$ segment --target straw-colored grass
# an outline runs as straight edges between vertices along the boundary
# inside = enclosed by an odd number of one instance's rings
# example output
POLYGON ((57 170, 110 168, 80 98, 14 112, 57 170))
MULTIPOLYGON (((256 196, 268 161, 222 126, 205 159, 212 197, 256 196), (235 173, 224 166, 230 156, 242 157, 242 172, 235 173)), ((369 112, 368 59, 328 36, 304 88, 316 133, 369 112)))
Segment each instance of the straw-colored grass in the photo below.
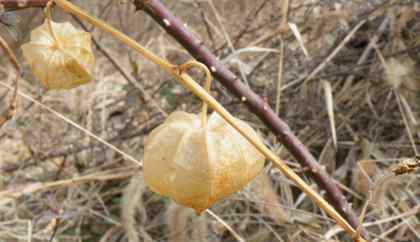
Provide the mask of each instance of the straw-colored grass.
MULTIPOLYGON (((250 0, 233 1, 213 0, 214 9, 207 1, 163 1, 217 55, 273 107, 279 106, 279 114, 339 183, 356 214, 360 214, 367 199, 372 195, 362 222, 372 241, 420 241, 419 225, 419 171, 395 177, 390 169, 401 161, 414 157, 419 148, 420 26, 420 10, 417 1, 391 1, 372 13, 365 11, 384 1, 327 1, 291 0, 288 19, 297 29, 280 35, 282 1, 250 0), (279 71, 279 51, 282 41, 284 45, 283 60, 279 71), (279 73, 282 82, 278 88, 279 73)), ((0 128, 0 241, 88 241, 137 241, 183 241, 236 241, 240 238, 249 241, 345 241, 349 238, 285 177, 270 167, 265 168, 265 175, 240 192, 220 201, 211 208, 229 227, 207 214, 200 217, 145 188, 141 178, 133 175, 142 172, 125 157, 57 116, 19 96, 16 115, 0 128)), ((29 30, 43 22, 42 10, 21 11, 18 43, 10 43, 25 71, 19 88, 133 158, 141 162, 143 154, 143 140, 150 131, 164 120, 165 114, 176 110, 199 111, 201 103, 162 71, 100 31, 93 30, 92 34, 101 46, 124 70, 124 75, 96 48, 98 62, 93 83, 68 92, 44 92, 24 63, 18 46, 28 40, 29 30)), ((128 1, 105 1, 93 0, 76 2, 171 62, 180 64, 190 59, 188 53, 141 11, 137 12, 128 1)), ((216 82, 211 94, 236 116, 249 122, 257 129, 271 148, 311 184, 316 184, 304 175, 305 167, 300 167, 257 118, 216 82)), ((6 58, 0 58, 0 82, 11 85, 15 79, 14 69, 6 58)), ((0 114, 9 107, 12 92, 0 85, 0 114)), ((57 20, 75 21, 69 16, 55 9, 52 16, 57 20)), ((204 79, 197 74, 197 80, 204 79)), ((0 31, 2 36, 9 33, 0 31)))

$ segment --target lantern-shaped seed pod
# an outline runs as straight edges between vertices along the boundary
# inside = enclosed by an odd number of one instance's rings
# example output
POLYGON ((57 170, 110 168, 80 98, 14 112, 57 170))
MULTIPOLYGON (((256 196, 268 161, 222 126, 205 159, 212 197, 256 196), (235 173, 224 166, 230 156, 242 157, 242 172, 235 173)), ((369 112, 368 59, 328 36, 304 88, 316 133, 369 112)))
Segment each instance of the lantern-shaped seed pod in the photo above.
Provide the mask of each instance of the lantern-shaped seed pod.
MULTIPOLYGON (((193 208, 200 213, 212 205, 215 201, 241 189, 263 169, 265 157, 236 130, 215 112, 209 118, 203 125, 199 115, 182 112, 173 112, 164 123, 151 132, 145 143, 144 166, 144 173, 146 184, 154 191, 170 198, 182 205, 193 208)), ((246 123, 237 119, 237 123, 254 139, 261 142, 255 131, 246 123)))
POLYGON ((23 55, 30 66, 33 73, 42 83, 46 89, 70 89, 89 82, 92 80, 92 74, 95 64, 95 58, 92 51, 91 44, 91 35, 87 32, 76 29, 71 23, 56 23, 48 19, 43 24, 31 32, 30 41, 22 46, 23 55))

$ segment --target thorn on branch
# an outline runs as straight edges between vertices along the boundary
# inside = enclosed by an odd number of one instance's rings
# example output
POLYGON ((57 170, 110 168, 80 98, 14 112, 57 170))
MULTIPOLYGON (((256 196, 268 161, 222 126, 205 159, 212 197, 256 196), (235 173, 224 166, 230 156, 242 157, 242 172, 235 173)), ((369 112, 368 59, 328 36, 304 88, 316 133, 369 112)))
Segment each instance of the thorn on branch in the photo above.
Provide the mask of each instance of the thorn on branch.
POLYGON ((143 10, 145 9, 149 6, 150 2, 150 0, 135 0, 134 3, 136 12, 137 11, 143 10))

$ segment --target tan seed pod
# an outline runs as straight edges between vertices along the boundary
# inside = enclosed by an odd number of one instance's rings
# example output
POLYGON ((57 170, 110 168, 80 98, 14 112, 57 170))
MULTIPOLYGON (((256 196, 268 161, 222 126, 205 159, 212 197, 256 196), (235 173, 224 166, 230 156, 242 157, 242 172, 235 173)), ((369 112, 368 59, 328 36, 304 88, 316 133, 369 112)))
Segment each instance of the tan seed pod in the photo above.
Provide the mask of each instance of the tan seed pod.
POLYGON ((56 23, 47 19, 43 24, 35 29, 31 32, 30 41, 22 46, 23 55, 30 66, 33 73, 42 83, 48 89, 68 89, 76 87, 91 81, 95 63, 95 58, 92 51, 91 44, 91 37, 90 33, 77 29, 71 24, 67 22, 63 23, 56 23), (50 29, 48 20, 52 24, 50 29))
MULTIPOLYGON (((197 213, 201 213, 219 199, 227 196, 241 189, 257 175, 262 170, 265 158, 260 152, 231 126, 215 112, 209 118, 203 125, 199 115, 179 111, 171 114, 164 123, 151 132, 145 143, 144 166, 144 175, 146 183, 153 191, 169 197, 180 204, 195 209, 197 213)), ((254 139, 261 142, 255 131, 246 123, 237 119, 238 124, 254 139)))

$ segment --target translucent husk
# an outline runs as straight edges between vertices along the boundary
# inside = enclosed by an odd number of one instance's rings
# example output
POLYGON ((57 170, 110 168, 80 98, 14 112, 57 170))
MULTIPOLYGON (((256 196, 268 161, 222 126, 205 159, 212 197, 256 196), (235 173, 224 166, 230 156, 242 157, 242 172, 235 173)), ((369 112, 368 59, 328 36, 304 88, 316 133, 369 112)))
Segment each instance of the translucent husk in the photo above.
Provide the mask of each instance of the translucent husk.
MULTIPOLYGON (((151 132, 145 143, 144 166, 144 173, 146 184, 154 191, 171 198, 181 205, 194 208, 199 214, 218 200, 231 194, 241 189, 248 183, 262 170, 266 158, 231 126, 215 112, 207 119, 207 104, 203 101, 203 107, 200 115, 177 111, 171 114, 164 123, 151 132)), ((206 70, 207 76, 206 91, 210 92, 211 75, 202 64, 195 62, 189 62, 179 67, 183 71, 195 65, 206 70)), ((249 125, 242 121, 237 119, 238 124, 255 140, 259 140, 258 135, 249 125)))
POLYGON ((87 83, 92 80, 92 74, 95 64, 95 59, 91 47, 91 37, 89 33, 77 29, 69 23, 56 23, 51 20, 49 8, 46 9, 46 19, 43 24, 31 32, 30 41, 22 46, 22 52, 24 57, 30 66, 32 72, 41 82, 46 89, 70 89, 87 83))

